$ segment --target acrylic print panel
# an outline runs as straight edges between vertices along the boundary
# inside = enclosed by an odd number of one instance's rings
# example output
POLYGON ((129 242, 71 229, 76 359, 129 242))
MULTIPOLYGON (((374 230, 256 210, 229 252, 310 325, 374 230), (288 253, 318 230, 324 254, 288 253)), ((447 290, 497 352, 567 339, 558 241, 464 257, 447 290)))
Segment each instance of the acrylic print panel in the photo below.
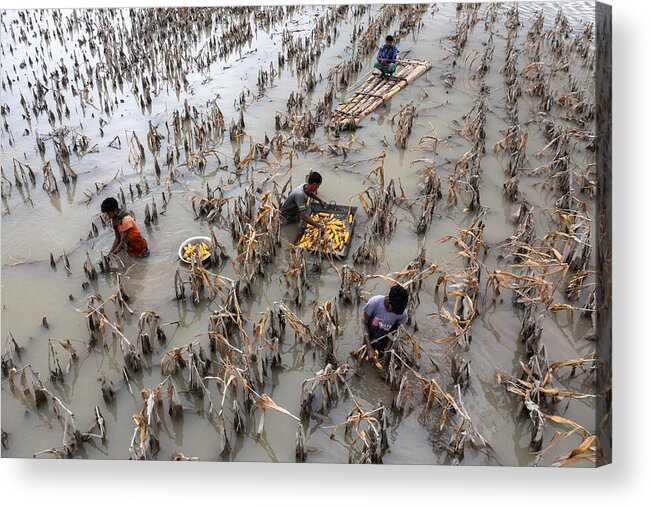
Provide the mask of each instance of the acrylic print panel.
POLYGON ((610 7, 592 2, 490 3, 73 10, 7 10, 2 13, 2 457, 534 466, 593 466, 610 462, 610 7))

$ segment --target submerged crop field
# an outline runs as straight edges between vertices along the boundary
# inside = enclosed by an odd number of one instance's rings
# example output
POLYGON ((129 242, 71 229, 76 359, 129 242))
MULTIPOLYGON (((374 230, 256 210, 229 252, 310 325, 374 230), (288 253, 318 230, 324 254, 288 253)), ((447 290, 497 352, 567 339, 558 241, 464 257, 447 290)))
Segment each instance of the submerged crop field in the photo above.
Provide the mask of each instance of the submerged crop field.
POLYGON ((600 453, 596 412, 596 307, 595 18, 593 2, 238 7, 3 11, 1 20, 2 276, 2 457, 57 458, 550 466, 593 466, 600 453), (291 190, 305 181, 311 170, 323 175, 319 197, 355 211, 353 232, 335 237, 351 247, 340 259, 325 248, 308 251, 296 224, 284 224, 279 210, 291 190), (369 297, 386 294, 396 282, 408 290, 407 322, 391 333, 390 347, 382 362, 368 361, 362 338, 362 312, 369 297), (404 79, 408 84, 388 98, 382 85, 364 88, 386 34, 394 34, 401 62, 429 62, 404 79), (133 214, 151 253, 146 259, 110 253, 115 233, 99 205, 114 196, 122 209, 133 214), (189 237, 207 238, 201 252, 210 255, 210 263, 180 261, 179 246, 189 237), (357 90, 363 116, 356 123, 348 101, 357 90))

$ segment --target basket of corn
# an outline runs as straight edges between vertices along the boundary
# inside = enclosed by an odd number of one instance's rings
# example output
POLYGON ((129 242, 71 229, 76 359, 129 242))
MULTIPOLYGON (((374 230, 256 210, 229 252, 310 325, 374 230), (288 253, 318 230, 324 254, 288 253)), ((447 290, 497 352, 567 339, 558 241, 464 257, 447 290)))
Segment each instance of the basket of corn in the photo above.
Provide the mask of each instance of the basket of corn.
POLYGON ((184 241, 179 248, 178 255, 181 260, 189 264, 193 262, 203 262, 209 259, 211 255, 210 253, 211 249, 211 241, 209 237, 191 237, 184 241))
POLYGON ((311 218, 316 222, 324 225, 324 230, 319 229, 307 224, 304 230, 300 233, 296 244, 307 249, 312 252, 320 251, 325 254, 333 256, 340 259, 346 257, 349 249, 354 228, 356 207, 331 204, 326 207, 314 202, 309 209, 311 218))

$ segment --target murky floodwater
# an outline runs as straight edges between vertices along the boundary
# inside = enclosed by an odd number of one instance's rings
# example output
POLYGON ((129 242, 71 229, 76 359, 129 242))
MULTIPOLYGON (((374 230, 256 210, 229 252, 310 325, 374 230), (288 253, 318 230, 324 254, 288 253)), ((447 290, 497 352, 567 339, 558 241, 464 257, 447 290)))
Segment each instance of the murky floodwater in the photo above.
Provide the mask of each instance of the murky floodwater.
MULTIPOLYGON (((140 79, 106 90, 115 109, 107 115, 96 86, 88 86, 84 104, 70 87, 60 89, 70 116, 26 115, 20 102, 21 94, 31 103, 35 76, 50 75, 61 64, 69 67, 71 84, 75 58, 88 58, 88 72, 104 73, 103 43, 95 23, 90 34, 67 26, 71 11, 56 11, 64 26, 63 43, 52 35, 47 43, 42 35, 56 26, 53 11, 27 12, 31 27, 14 11, 3 12, 0 104, 9 108, 2 131, 2 167, 5 176, 13 183, 13 158, 33 168, 37 184, 4 193, 2 224, 2 339, 11 334, 22 348, 20 366, 29 363, 47 379, 49 339, 71 340, 80 357, 68 365, 68 353, 59 348, 66 381, 45 384, 71 410, 84 430, 94 419, 93 408, 99 405, 106 420, 107 442, 84 444, 79 457, 127 459, 135 424, 131 417, 143 404, 138 390, 162 382, 159 364, 166 350, 197 340, 207 347, 208 318, 219 302, 197 304, 174 299, 174 274, 178 265, 177 248, 186 237, 209 234, 208 224, 193 217, 191 198, 209 182, 230 197, 242 194, 244 178, 230 182, 235 145, 227 139, 215 147, 220 159, 210 154, 201 176, 176 162, 177 182, 156 184, 153 155, 146 145, 148 120, 165 136, 158 159, 163 166, 172 112, 186 103, 206 114, 215 100, 228 124, 238 118, 240 92, 246 89, 245 130, 241 151, 248 152, 249 136, 257 143, 275 134, 275 112, 285 112, 288 94, 304 87, 293 66, 288 64, 264 91, 257 90, 258 71, 277 61, 284 29, 295 38, 306 36, 332 7, 299 7, 254 30, 252 41, 201 72, 188 60, 187 84, 178 90, 160 77, 165 55, 154 57, 160 73, 150 107, 139 107, 140 79), (123 361, 118 342, 107 332, 104 344, 88 349, 88 332, 82 310, 91 291, 106 298, 116 291, 116 274, 102 275, 85 290, 82 265, 87 251, 95 262, 112 245, 113 233, 99 224, 99 205, 105 197, 116 195, 121 186, 153 253, 147 260, 126 259, 125 285, 134 315, 123 324, 124 335, 135 338, 139 313, 154 309, 164 323, 178 321, 181 325, 165 327, 169 341, 144 358, 145 368, 132 376, 133 395, 121 377, 123 361), (66 186, 60 180, 52 140, 47 139, 44 156, 38 150, 34 133, 45 136, 66 127, 68 143, 74 133, 85 135, 96 152, 70 156, 70 163, 79 178, 66 186), (135 130, 146 149, 143 170, 130 162, 126 131, 135 130), (157 224, 146 227, 142 222, 145 205, 154 199, 160 209, 166 187, 172 195, 157 224), (60 196, 49 196, 42 188, 41 167, 50 160, 58 181, 60 196), (116 401, 106 405, 100 392, 99 373, 106 372, 118 388, 116 401), (64 250, 69 255, 71 274, 58 262, 55 271, 49 265, 49 253, 59 256, 64 250), (150 192, 131 199, 127 190, 146 179, 150 192), (99 236, 87 239, 92 222, 99 226, 99 236), (120 150, 107 146, 117 135, 122 141, 120 150), (97 196, 95 183, 108 185, 97 196), (84 190, 93 197, 86 205, 84 190), (49 330, 40 324, 46 316, 49 330)), ((457 134, 480 89, 480 80, 469 77, 467 54, 482 51, 489 36, 483 25, 488 3, 479 8, 478 23, 470 30, 464 54, 455 58, 451 40, 459 14, 454 4, 442 4, 425 9, 420 28, 410 30, 398 46, 410 58, 431 60, 433 69, 366 118, 354 134, 343 133, 338 139, 318 127, 313 140, 319 147, 338 144, 350 148, 346 158, 320 151, 295 151, 290 174, 288 158, 270 154, 267 163, 256 163, 245 174, 268 191, 272 174, 282 185, 289 177, 295 187, 313 167, 324 175, 321 196, 344 204, 367 186, 364 176, 378 164, 370 159, 386 152, 385 179, 399 178, 407 197, 418 194, 418 158, 433 158, 442 180, 444 197, 456 161, 471 145, 457 134), (391 119, 410 100, 418 107, 406 150, 396 148, 391 119), (418 140, 431 133, 442 139, 435 154, 418 140), (443 75, 451 70, 456 77, 452 88, 445 88, 443 75)), ((494 380, 497 370, 518 376, 525 349, 518 336, 522 317, 506 293, 502 301, 484 297, 472 329, 472 342, 464 357, 470 361, 470 384, 462 399, 478 431, 492 444, 491 452, 467 449, 462 464, 529 465, 535 460, 529 452, 530 422, 516 413, 517 401, 494 380)), ((278 413, 268 413, 262 438, 255 439, 257 420, 248 420, 243 436, 230 435, 232 451, 222 459, 217 427, 205 414, 205 402, 185 392, 182 401, 187 408, 181 420, 162 419, 158 459, 169 459, 175 450, 202 460, 295 461, 296 421, 278 413)), ((494 53, 484 80, 489 89, 485 155, 481 156, 481 204, 488 208, 483 239, 492 250, 483 261, 486 271, 504 267, 495 254, 498 245, 515 232, 509 217, 518 207, 503 197, 505 158, 491 153, 490 146, 502 139, 507 128, 504 76, 498 72, 505 60, 506 13, 512 4, 502 4, 493 27, 494 53)), ((442 199, 427 234, 416 235, 417 210, 395 208, 399 228, 383 245, 378 266, 361 270, 383 274, 401 270, 425 246, 427 259, 451 274, 462 265, 451 244, 438 239, 469 225, 474 215, 465 211, 464 198, 452 209, 442 199)), ((2 456, 27 457, 40 450, 61 445, 62 427, 50 408, 36 410, 12 394, 5 377, 2 382, 2 428, 9 436, 2 456)), ((450 332, 435 314, 442 303, 434 275, 424 282, 415 316, 419 329, 413 335, 441 370, 423 359, 420 369, 451 392, 449 345, 434 342, 450 332)), ((420 409, 389 417, 389 447, 384 463, 447 463, 450 459, 419 418, 420 409)), ((289 329, 281 350, 282 366, 271 370, 265 391, 279 405, 298 415, 301 384, 324 366, 321 355, 310 350, 303 354, 289 329)), ((313 107, 325 91, 328 71, 354 54, 353 27, 364 29, 379 15, 379 5, 359 13, 352 7, 336 21, 336 36, 323 46, 314 74, 323 78, 306 98, 306 107, 313 107)), ((546 316, 542 337, 550 362, 586 356, 594 350, 590 320, 562 312, 546 316)), ((341 432, 331 440, 331 426, 344 422, 352 407, 351 400, 340 400, 323 419, 312 419, 307 429, 308 461, 341 463, 349 460, 349 446, 341 432)), ((241 301, 251 332, 260 312, 286 297, 280 276, 288 261, 284 247, 255 284, 254 295, 241 301)), ((393 394, 374 369, 364 366, 349 384, 364 409, 391 404, 393 394)), ((559 195, 540 187, 541 177, 522 176, 518 190, 533 207, 538 237, 555 227, 541 210, 552 207, 559 195)), ((321 274, 310 273, 307 303, 293 311, 307 323, 312 321, 312 302, 336 297, 340 277, 327 267, 321 274)), ((360 307, 340 305, 341 334, 334 354, 341 363, 360 345, 360 307)), ((536 11, 545 10, 544 30, 552 29, 559 4, 521 4, 517 46, 523 48, 536 11)), ((560 414, 594 432, 595 414, 591 399, 578 399, 558 405, 560 414)), ((571 54, 568 72, 555 75, 552 94, 559 95, 572 75, 592 94, 593 75, 571 54)), ((592 3, 562 4, 575 37, 594 16, 592 3)), ((537 124, 529 124, 528 169, 550 162, 532 155, 548 143, 537 124)), ((192 55, 198 55, 213 33, 223 33, 217 22, 185 42, 192 55)), ((538 111, 538 100, 525 94, 518 101, 520 124, 525 124, 538 111)), ((128 10, 121 10, 111 21, 127 34, 138 34, 141 27, 133 26, 128 10)), ((586 168, 594 156, 579 142, 571 155, 577 167, 586 168)), ((590 376, 571 380, 571 387, 582 392, 595 392, 590 376)), ((363 288, 370 293, 385 293, 389 283, 370 279, 363 288)), ((564 441, 541 462, 549 464, 572 444, 564 441)), ((234 251, 229 229, 217 228, 217 238, 234 251)), ((370 52, 351 84, 370 70, 374 56, 370 52)), ((353 242, 354 250, 366 225, 363 212, 353 242)), ((237 276, 229 262, 217 271, 233 279, 237 276)), ((81 62, 79 83, 88 82, 86 63, 81 62)), ((335 106, 348 95, 344 87, 335 93, 335 106)), ((51 89, 45 96, 50 109, 56 106, 51 89)), ((400 17, 395 15, 389 31, 397 31, 400 17)), ((93 10, 75 14, 97 20, 93 10)), ((557 428, 547 425, 546 443, 557 428)), ((519 59, 519 69, 529 63, 524 53, 519 59)))

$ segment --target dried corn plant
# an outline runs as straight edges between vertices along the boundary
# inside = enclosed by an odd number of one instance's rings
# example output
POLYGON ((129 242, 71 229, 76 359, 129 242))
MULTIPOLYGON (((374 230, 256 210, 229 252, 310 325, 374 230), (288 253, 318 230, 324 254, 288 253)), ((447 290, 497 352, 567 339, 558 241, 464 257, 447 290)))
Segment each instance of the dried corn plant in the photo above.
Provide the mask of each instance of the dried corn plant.
POLYGON ((49 194, 58 194, 59 192, 55 177, 52 171, 51 167, 50 162, 47 162, 42 168, 44 179, 42 187, 45 192, 49 194))
POLYGON ((134 165, 140 164, 140 165, 144 164, 145 160, 145 151, 144 147, 141 143, 135 131, 125 131, 125 137, 127 140, 129 151, 129 162, 134 165))
POLYGON ((154 458, 160 447, 159 439, 157 435, 162 416, 160 412, 160 408, 162 404, 162 388, 169 380, 167 379, 154 388, 145 388, 140 393, 143 400, 143 403, 139 412, 131 416, 136 426, 129 447, 130 459, 137 460, 148 460, 154 458))
POLYGON ((388 420, 386 408, 382 406, 374 410, 364 411, 357 402, 355 407, 349 412, 344 422, 334 427, 330 438, 335 439, 337 430, 343 425, 344 429, 344 441, 349 447, 349 463, 370 464, 381 464, 383 455, 388 449, 388 420), (361 448, 356 447, 361 442, 361 448))
POLYGON ((353 261, 355 264, 368 263, 375 266, 379 261, 378 256, 376 240, 374 235, 366 231, 362 240, 352 255, 353 261))
POLYGON ((90 257, 87 251, 86 256, 86 258, 83 266, 84 272, 89 280, 96 280, 98 276, 97 272, 93 263, 90 258, 90 257))
POLYGON ((130 298, 126 291, 124 284, 123 276, 121 273, 117 273, 117 290, 113 297, 114 302, 116 307, 116 318, 122 317, 126 317, 127 313, 132 316, 134 312, 131 309, 128 304, 130 298), (118 309, 120 314, 118 315, 118 309))
POLYGON ((515 272, 500 270, 495 270, 489 273, 486 290, 491 291, 494 302, 500 293, 500 288, 507 288, 513 291, 513 304, 521 306, 532 303, 541 303, 545 305, 553 304, 553 296, 567 272, 568 267, 557 252, 551 251, 548 254, 545 248, 536 248, 526 243, 514 243, 511 245, 513 254, 518 256, 519 263, 508 267, 514 268, 515 272))
POLYGON ((395 124, 395 144, 402 149, 406 149, 407 140, 411 133, 413 123, 414 119, 417 115, 415 106, 411 102, 402 106, 401 107, 398 113, 391 118, 390 122, 393 127, 395 124))
POLYGON ((77 352, 70 340, 65 340, 50 339, 48 342, 48 367, 50 375, 50 381, 54 383, 59 382, 64 383, 64 372, 59 361, 58 355, 54 346, 56 344, 62 347, 69 355, 69 362, 65 369, 66 374, 69 371, 73 364, 78 358, 77 352))
POLYGON ((568 431, 556 431, 549 445, 538 452, 533 465, 537 465, 550 450, 560 442, 575 435, 580 438, 580 442, 578 446, 560 455, 550 466, 559 467, 571 465, 580 461, 585 461, 594 463, 602 454, 597 436, 575 422, 560 416, 554 415, 544 415, 545 419, 568 427, 568 431))
POLYGON ((335 268, 336 269, 340 279, 339 300, 345 303, 352 303, 359 304, 361 297, 361 291, 366 278, 365 276, 347 265, 344 265, 341 269, 335 268))
POLYGON ((414 330, 418 329, 415 319, 415 311, 420 303, 420 298, 419 294, 423 281, 433 275, 438 269, 438 265, 430 262, 429 266, 425 267, 426 261, 425 247, 423 245, 417 257, 408 263, 402 271, 388 274, 385 278, 400 284, 408 291, 409 297, 407 308, 408 317, 407 324, 411 324, 413 319, 414 330))
POLYGON ((506 391, 517 396, 521 403, 519 412, 528 416, 532 423, 532 434, 530 446, 532 451, 537 452, 541 449, 544 439, 546 421, 556 416, 547 413, 554 411, 556 405, 562 400, 594 398, 595 394, 581 393, 568 388, 556 387, 557 378, 560 369, 571 368, 569 377, 574 377, 577 372, 590 372, 594 369, 596 360, 592 357, 556 362, 548 365, 544 344, 539 351, 530 358, 527 364, 519 362, 523 373, 521 378, 507 377, 502 373, 498 371, 497 379, 498 383, 505 386, 506 391))
POLYGON ((235 201, 234 210, 232 215, 231 230, 233 237, 237 240, 236 255, 232 262, 233 267, 238 275, 242 292, 249 294, 256 279, 264 273, 264 265, 274 260, 277 249, 280 244, 280 214, 278 206, 274 201, 278 201, 276 193, 279 189, 275 188, 262 196, 259 206, 256 213, 256 200, 252 189, 241 198, 235 201))
POLYGON ((269 263, 273 261, 276 255, 277 249, 281 243, 280 233, 281 219, 278 194, 279 189, 275 186, 274 191, 268 191, 261 197, 255 219, 255 226, 261 236, 261 240, 258 244, 259 255, 264 263, 269 263))
POLYGON ((315 304, 313 314, 313 321, 316 325, 317 330, 321 333, 321 336, 325 344, 329 359, 333 363, 335 348, 340 331, 339 326, 339 318, 336 298, 322 302, 315 304))
POLYGON ((86 325, 87 325, 90 336, 90 344, 93 345, 96 341, 99 335, 103 334, 105 327, 105 322, 109 321, 103 306, 108 300, 104 301, 99 294, 95 295, 88 295, 86 308, 84 309, 86 325))
POLYGON ((511 257, 515 263, 526 261, 526 257, 520 257, 520 254, 525 254, 528 248, 521 245, 530 245, 535 238, 536 227, 531 206, 524 202, 519 205, 517 212, 510 219, 517 225, 516 230, 513 235, 508 238, 498 247, 498 259, 501 260, 505 257, 511 257))
POLYGON ((427 376, 422 374, 400 355, 398 351, 392 349, 390 361, 400 367, 393 367, 396 371, 396 378, 390 383, 396 393, 392 406, 400 412, 414 408, 418 403, 423 405, 418 421, 430 430, 432 440, 451 458, 451 464, 458 464, 464 459, 466 445, 478 450, 490 450, 491 446, 478 430, 469 415, 463 404, 460 384, 454 384, 455 395, 451 394, 441 387, 436 378, 427 376), (447 441, 447 444, 440 444, 441 441, 447 441))
POLYGON ((461 137, 474 144, 477 153, 483 154, 485 151, 485 144, 486 134, 485 130, 486 116, 490 110, 487 103, 486 97, 488 93, 486 86, 483 83, 478 97, 469 111, 463 115, 464 124, 460 132, 461 137))
POLYGON ((304 380, 302 384, 300 402, 300 417, 303 422, 307 422, 315 414, 326 416, 333 405, 343 393, 347 393, 347 375, 352 374, 352 371, 347 363, 343 364, 337 368, 328 363, 323 369, 316 372, 314 377, 304 380))
MULTIPOLYGON (((116 255, 109 252, 101 252, 100 254, 99 267, 100 273, 105 274, 118 271, 126 267, 124 263, 120 257, 116 255)), ((91 263, 84 267, 87 267, 91 276, 92 274, 91 263)))
POLYGON ((104 401, 108 404, 108 403, 112 403, 115 399, 116 394, 116 390, 115 386, 113 382, 103 370, 102 370, 100 380, 101 384, 100 387, 104 401))
POLYGON ((308 270, 307 267, 307 249, 297 246, 291 245, 289 251, 288 267, 284 270, 282 277, 286 287, 288 298, 300 307, 304 301, 305 291, 310 287, 307 277, 308 270))
POLYGON ((372 185, 368 187, 356 196, 370 220, 367 230, 367 234, 375 239, 384 238, 390 238, 396 228, 397 220, 392 210, 396 197, 393 181, 385 187, 384 164, 386 153, 382 153, 381 155, 371 160, 378 161, 379 165, 375 168, 371 170, 365 179, 375 181, 372 185))
POLYGON ((221 185, 214 189, 212 189, 209 182, 206 182, 206 193, 192 197, 192 206, 195 217, 202 218, 211 223, 216 221, 221 223, 223 220, 222 212, 225 205, 229 202, 229 198, 224 197, 224 189, 221 185))
POLYGON ((152 153, 156 153, 160 150, 161 146, 161 141, 166 137, 158 132, 157 127, 152 124, 151 120, 149 120, 148 124, 147 143, 149 148, 152 153))
POLYGON ((264 388, 270 368, 281 366, 280 345, 280 341, 276 338, 271 338, 268 334, 268 329, 266 325, 267 315, 263 313, 261 319, 254 327, 253 339, 248 344, 248 354, 243 360, 249 372, 249 377, 254 380, 256 385, 260 389, 264 388))
POLYGON ((383 238, 390 238, 395 230, 397 223, 397 219, 392 210, 395 197, 389 190, 377 185, 370 187, 358 195, 361 205, 371 220, 367 228, 367 232, 376 239, 383 238))
POLYGON ((54 414, 63 426, 63 435, 61 447, 51 448, 34 453, 34 457, 44 454, 51 454, 59 458, 75 456, 83 444, 92 438, 98 438, 105 445, 106 437, 105 422, 98 407, 95 407, 95 420, 85 432, 79 430, 76 423, 74 413, 69 410, 58 397, 52 394, 41 382, 38 372, 32 368, 30 363, 19 369, 13 368, 8 372, 8 382, 12 393, 16 398, 24 400, 26 406, 37 408, 41 407, 49 402, 54 414), (99 434, 91 432, 97 427, 99 434))
POLYGON ((577 272, 587 270, 592 252, 592 247, 590 242, 591 232, 591 222, 584 203, 577 204, 575 209, 554 209, 551 214, 559 229, 551 232, 544 236, 542 241, 553 251, 560 252, 562 262, 566 264, 570 270, 577 272))
POLYGON ((96 406, 94 410, 95 418, 85 433, 78 429, 75 419, 75 415, 62 403, 60 399, 46 390, 46 392, 51 401, 52 406, 52 410, 57 418, 63 426, 63 439, 61 447, 53 447, 34 453, 33 458, 45 454, 51 454, 58 458, 67 458, 75 456, 81 449, 84 443, 94 438, 100 440, 101 444, 106 444, 106 427, 105 420, 101 413, 100 409, 96 406), (93 433, 96 429, 100 433, 93 433))
POLYGON ((232 351, 242 352, 236 348, 236 344, 231 342, 233 335, 233 329, 239 329, 241 334, 244 325, 244 321, 239 311, 239 308, 234 308, 232 312, 221 306, 220 310, 214 310, 210 317, 208 327, 208 333, 210 348, 211 352, 218 352, 222 360, 227 357, 232 358, 232 351))
POLYGON ((213 273, 205 268, 194 260, 193 260, 190 267, 187 269, 188 279, 184 280, 181 274, 181 268, 177 267, 174 283, 175 285, 175 296, 177 300, 186 299, 186 286, 189 286, 192 300, 195 304, 199 304, 203 300, 212 300, 219 295, 224 303, 238 284, 233 280, 227 277, 213 273))
POLYGON ((444 236, 438 241, 445 242, 452 241, 459 250, 455 253, 464 260, 465 268, 459 273, 445 273, 439 276, 436 286, 437 291, 442 287, 443 295, 443 303, 447 301, 450 296, 454 298, 454 303, 451 312, 442 305, 439 310, 438 314, 442 320, 452 326, 453 334, 435 341, 439 343, 448 343, 453 344, 467 351, 472 340, 471 330, 473 321, 478 314, 480 288, 481 265, 478 259, 482 249, 486 253, 488 248, 482 237, 484 228, 485 208, 483 208, 470 225, 469 229, 462 229, 458 236, 444 236))
POLYGON ((143 354, 151 354, 153 350, 153 345, 152 340, 155 335, 160 344, 164 344, 167 340, 165 333, 160 323, 160 315, 150 310, 141 313, 138 323, 138 335, 137 339, 138 345, 143 354))
POLYGON ((375 444, 380 442, 373 436, 369 437, 362 431, 362 425, 366 423, 372 424, 374 429, 377 429, 372 420, 371 413, 365 413, 358 402, 354 397, 348 383, 353 372, 347 364, 343 364, 337 368, 328 363, 324 368, 316 373, 314 377, 305 380, 302 385, 300 403, 300 415, 302 423, 297 434, 297 460, 305 461, 307 454, 305 435, 303 429, 303 424, 309 424, 309 420, 313 418, 320 422, 341 397, 350 397, 356 407, 349 414, 345 422, 333 427, 331 438, 335 439, 338 429, 342 426, 346 426, 345 437, 351 459, 356 462, 381 462, 381 456, 388 447, 386 435, 386 420, 382 417, 384 423, 381 441, 383 448, 377 449, 375 444), (350 430, 354 427, 357 438, 350 439, 350 430), (362 442, 362 450, 355 448, 358 441, 362 442))
POLYGON ((318 335, 313 332, 308 325, 304 322, 283 303, 277 303, 277 310, 281 313, 285 323, 294 331, 295 341, 298 344, 316 345, 325 351, 325 345, 318 335))
POLYGON ((241 434, 244 430, 244 425, 247 417, 254 418, 256 410, 260 414, 256 432, 256 438, 261 438, 264 432, 264 426, 267 410, 272 410, 289 416, 299 423, 299 433, 301 432, 300 419, 285 409, 276 404, 267 394, 260 394, 253 387, 253 380, 249 373, 249 368, 239 368, 229 361, 222 361, 220 369, 223 373, 219 376, 207 376, 203 379, 215 381, 222 391, 222 398, 216 417, 216 428, 219 434, 221 445, 221 456, 228 454, 231 449, 224 409, 228 406, 232 407, 232 430, 237 434, 241 434), (230 392, 230 406, 227 396, 230 392))
POLYGON ((39 372, 34 369, 30 363, 20 368, 12 367, 8 372, 7 377, 11 392, 19 400, 25 400, 27 406, 32 406, 38 407, 48 402, 48 393, 43 383, 40 379, 39 372))
POLYGON ((528 139, 528 130, 524 130, 521 125, 513 125, 507 129, 505 137, 493 145, 491 149, 493 153, 506 153, 508 157, 508 164, 506 170, 506 174, 511 178, 515 177, 523 168, 526 160, 526 151, 528 139))
POLYGON ((267 410, 272 410, 286 415, 297 421, 300 427, 300 419, 285 409, 279 406, 266 394, 259 394, 254 391, 254 395, 258 398, 255 405, 260 412, 260 418, 256 433, 258 437, 262 435, 264 429, 264 425, 266 413, 267 410))
POLYGON ((8 376, 9 372, 13 369, 17 367, 22 359, 21 354, 21 347, 20 347, 11 333, 9 333, 5 341, 1 359, 1 368, 2 376, 4 377, 8 376))

